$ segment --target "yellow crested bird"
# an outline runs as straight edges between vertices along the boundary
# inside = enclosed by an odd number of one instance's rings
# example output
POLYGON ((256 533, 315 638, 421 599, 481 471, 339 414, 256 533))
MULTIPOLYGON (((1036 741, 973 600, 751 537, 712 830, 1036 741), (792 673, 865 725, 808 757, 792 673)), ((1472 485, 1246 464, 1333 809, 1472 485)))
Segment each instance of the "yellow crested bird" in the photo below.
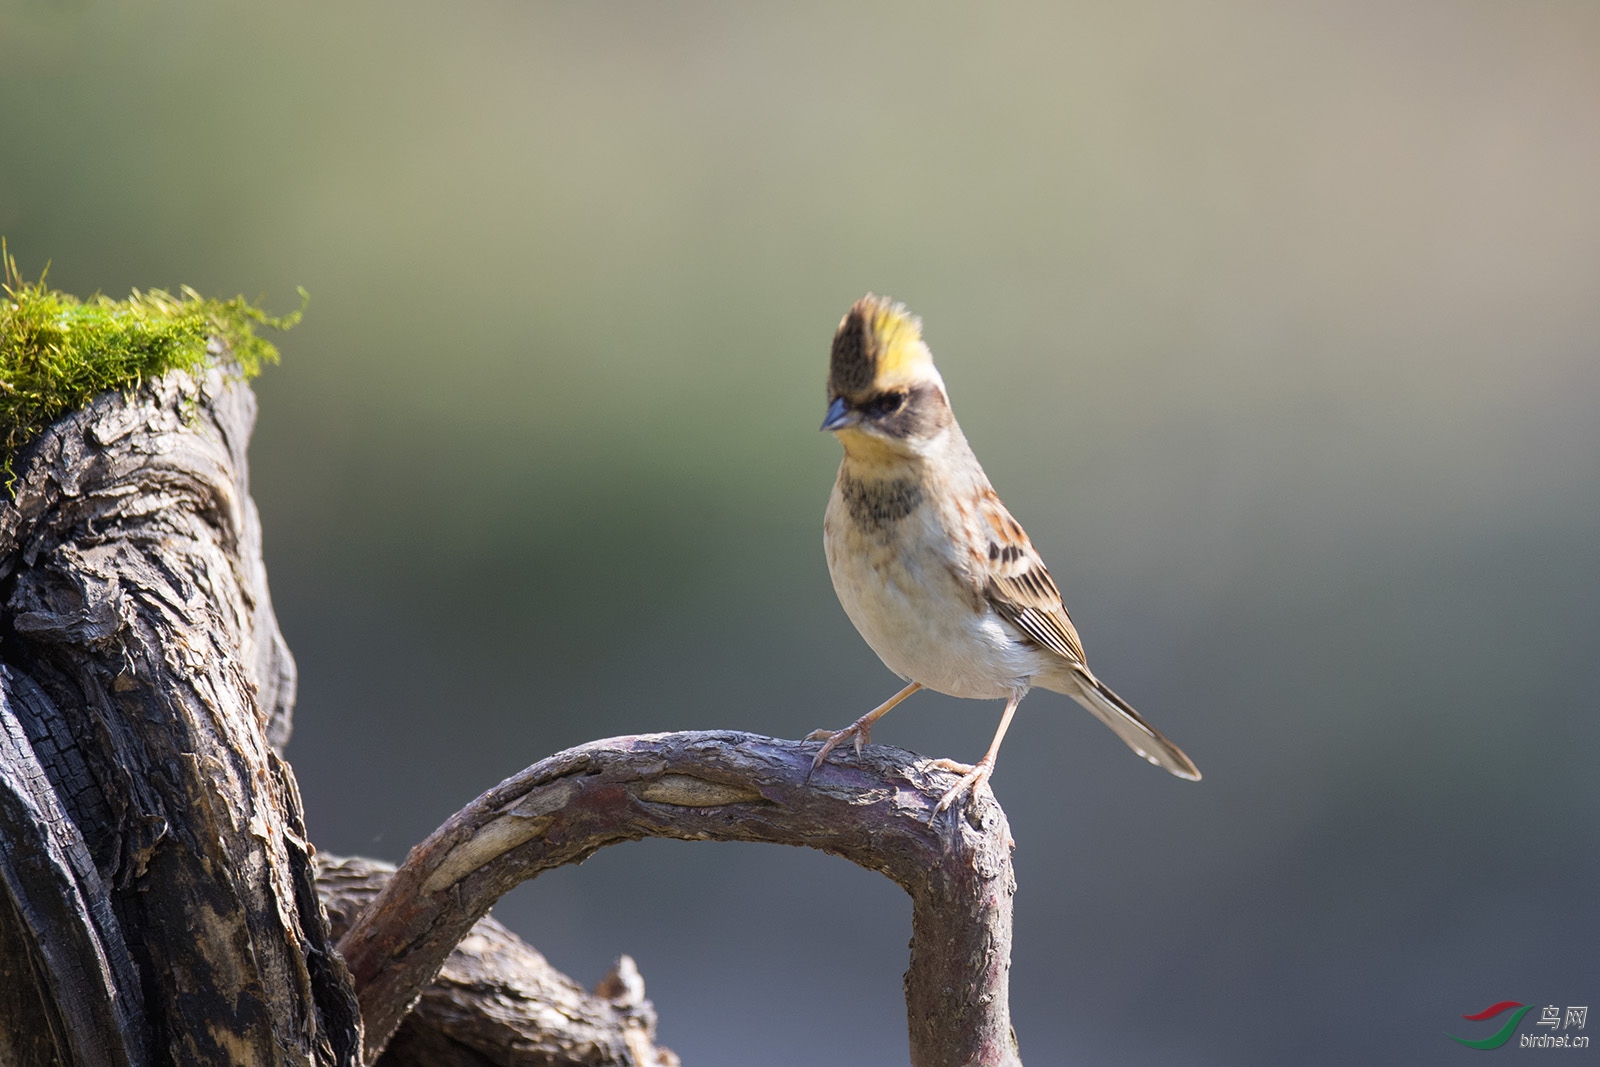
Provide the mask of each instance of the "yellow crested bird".
POLYGON ((996 494, 953 415, 944 383, 921 336, 921 321, 899 304, 868 293, 849 310, 833 338, 824 431, 835 433, 845 452, 824 516, 824 547, 834 588, 849 619, 886 666, 910 684, 843 730, 816 730, 806 739, 825 741, 812 766, 818 769, 837 745, 852 738, 858 753, 876 721, 918 689, 927 688, 956 697, 1007 701, 993 742, 976 766, 941 759, 937 765, 964 775, 935 808, 936 816, 968 789, 976 789, 990 778, 1005 733, 1022 698, 1036 685, 1071 697, 1113 730, 1136 753, 1180 778, 1200 780, 1195 764, 1089 670, 1081 643, 1056 585, 1026 534, 996 494))

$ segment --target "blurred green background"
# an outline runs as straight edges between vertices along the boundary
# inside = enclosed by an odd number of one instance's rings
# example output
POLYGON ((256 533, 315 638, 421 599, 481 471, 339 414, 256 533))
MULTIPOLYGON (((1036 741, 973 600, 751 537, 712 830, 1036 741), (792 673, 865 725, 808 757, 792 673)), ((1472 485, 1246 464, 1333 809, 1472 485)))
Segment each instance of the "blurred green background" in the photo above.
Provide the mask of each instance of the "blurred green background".
MULTIPOLYGON (((396 859, 474 794, 551 751, 613 733, 728 726, 792 737, 845 723, 896 688, 837 607, 820 552, 820 520, 839 450, 819 433, 828 338, 844 309, 868 288, 920 312, 968 436, 1063 586, 1096 670, 1190 753, 1207 775, 1197 787, 1156 772, 1064 698, 1040 692, 1023 704, 994 781, 1019 843, 1013 1014, 1028 1064, 1458 1063, 1474 1056, 1440 1034, 1488 1032, 1458 1017, 1498 1000, 1589 1005, 1600 999, 1600 774, 1600 5, 1582 2, 882 4, 0 1, 0 229, 23 268, 78 293, 185 284, 311 308, 263 379, 252 464, 276 606, 303 673, 292 756, 320 847, 396 859)), ((516 891, 496 912, 582 982, 632 952, 662 1013, 661 1038, 692 1064, 904 1063, 905 898, 882 878, 801 850, 652 842, 613 849, 516 891)), ((921 695, 880 726, 879 741, 970 761, 983 751, 1000 706, 921 695)))

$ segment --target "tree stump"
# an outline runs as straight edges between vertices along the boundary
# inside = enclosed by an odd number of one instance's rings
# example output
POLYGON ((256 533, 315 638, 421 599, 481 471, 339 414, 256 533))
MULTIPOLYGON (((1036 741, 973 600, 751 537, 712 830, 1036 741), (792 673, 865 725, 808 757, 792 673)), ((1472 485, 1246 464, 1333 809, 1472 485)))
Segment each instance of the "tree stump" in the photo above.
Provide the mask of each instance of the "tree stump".
POLYGON ((0 1008, 0 1036, 21 1063, 356 1064, 360 1024, 351 985, 320 909, 295 779, 277 749, 288 736, 296 676, 268 597, 257 514, 247 490, 245 450, 255 413, 254 395, 225 367, 220 349, 217 363, 198 376, 173 371, 125 395, 110 393, 53 424, 18 456, 14 496, 0 511, 0 568, 5 608, 0 640, 0 716, 6 732, 7 945, 8 990, 32 984, 44 1010, 31 1011, 20 996, 0 1008))

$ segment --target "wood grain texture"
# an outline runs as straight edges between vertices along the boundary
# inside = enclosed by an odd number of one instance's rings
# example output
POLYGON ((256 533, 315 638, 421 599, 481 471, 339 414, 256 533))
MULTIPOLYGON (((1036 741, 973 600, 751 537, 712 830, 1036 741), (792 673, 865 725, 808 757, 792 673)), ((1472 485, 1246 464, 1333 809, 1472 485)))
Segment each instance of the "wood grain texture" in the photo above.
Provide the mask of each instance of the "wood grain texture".
POLYGON ((983 789, 968 805, 930 826, 933 809, 956 777, 905 751, 875 745, 810 774, 814 747, 750 734, 722 731, 646 735, 597 741, 544 759, 481 796, 418 846, 339 943, 359 991, 371 1060, 456 946, 504 892, 545 870, 584 859, 606 845, 647 837, 780 843, 818 848, 884 874, 908 891, 914 908, 911 960, 905 979, 912 1063, 917 1067, 1021 1064, 1007 1006, 1014 878, 1008 825, 992 794, 983 789))
POLYGON ((96 1067, 138 1067, 147 1062, 141 1031, 143 1006, 138 978, 107 893, 83 839, 58 798, 22 724, 22 718, 53 719, 47 697, 23 677, 0 664, 0 842, 0 882, 4 883, 9 922, 0 922, 0 984, 5 1002, 0 1017, 32 1019, 43 1026, 0 1026, 0 1047, 10 1050, 0 1063, 51 1063, 60 1044, 66 1044, 74 1063, 96 1067))
POLYGON ((287 739, 295 673, 268 598, 257 514, 247 492, 245 450, 256 410, 250 390, 219 365, 202 374, 170 373, 127 394, 109 393, 54 423, 17 457, 14 496, 0 507, 0 635, 5 707, 0 803, 10 814, 0 968, 34 974, 41 1010, 0 998, 0 1062, 9 1051, 60 1063, 353 1064, 359 1059, 359 1018, 349 982, 318 904, 295 778, 275 747, 287 739))

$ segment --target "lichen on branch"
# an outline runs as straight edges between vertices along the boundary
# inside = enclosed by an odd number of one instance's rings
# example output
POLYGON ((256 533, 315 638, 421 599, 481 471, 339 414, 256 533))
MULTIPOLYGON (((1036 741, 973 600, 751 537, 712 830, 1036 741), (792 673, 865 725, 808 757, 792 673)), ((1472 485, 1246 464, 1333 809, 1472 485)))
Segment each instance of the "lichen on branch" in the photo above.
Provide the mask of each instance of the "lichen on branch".
POLYGON ((261 328, 283 331, 298 324, 308 295, 301 289, 301 309, 275 317, 241 295, 225 300, 205 297, 185 286, 176 295, 159 289, 133 291, 127 299, 117 300, 98 294, 85 300, 48 287, 43 272, 37 281, 26 281, 1 241, 4 298, 0 300, 0 474, 8 487, 14 477, 12 465, 16 452, 57 417, 84 407, 96 396, 110 390, 130 390, 173 369, 195 370, 216 357, 208 342, 218 339, 247 380, 278 359, 278 349, 256 331, 261 328))

